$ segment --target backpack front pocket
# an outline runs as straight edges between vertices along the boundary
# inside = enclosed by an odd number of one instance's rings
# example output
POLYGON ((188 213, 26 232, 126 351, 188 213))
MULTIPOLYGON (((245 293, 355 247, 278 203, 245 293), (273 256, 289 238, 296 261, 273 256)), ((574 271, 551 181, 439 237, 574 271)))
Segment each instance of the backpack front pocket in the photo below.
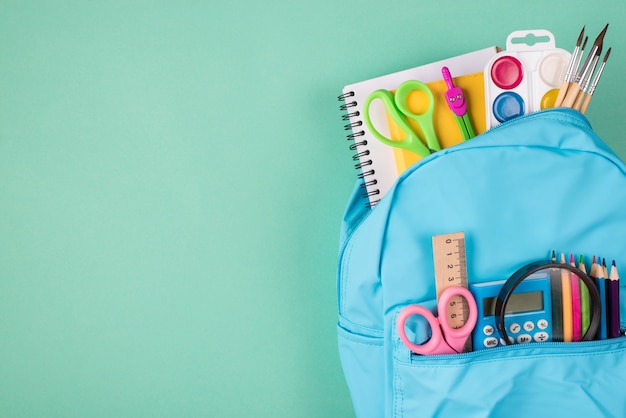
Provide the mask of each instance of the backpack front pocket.
POLYGON ((626 416, 626 396, 615 397, 615 388, 626 388, 626 337, 596 341, 572 343, 542 343, 520 344, 451 355, 420 356, 412 353, 404 346, 394 330, 392 334, 393 354, 392 364, 393 398, 393 417, 425 416, 450 417, 545 416, 586 416, 621 417, 626 416))

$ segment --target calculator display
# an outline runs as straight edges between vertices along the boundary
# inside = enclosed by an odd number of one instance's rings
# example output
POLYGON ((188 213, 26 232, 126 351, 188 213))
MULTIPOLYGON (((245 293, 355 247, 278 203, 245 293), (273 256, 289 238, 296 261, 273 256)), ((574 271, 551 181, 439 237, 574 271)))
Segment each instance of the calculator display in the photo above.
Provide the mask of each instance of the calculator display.
MULTIPOLYGON (((519 293, 513 293, 508 302, 505 314, 513 314, 529 312, 542 311, 544 310, 544 296, 542 291, 531 291, 533 292, 519 293)), ((483 298, 483 311, 486 316, 495 316, 495 308, 497 297, 483 298)))

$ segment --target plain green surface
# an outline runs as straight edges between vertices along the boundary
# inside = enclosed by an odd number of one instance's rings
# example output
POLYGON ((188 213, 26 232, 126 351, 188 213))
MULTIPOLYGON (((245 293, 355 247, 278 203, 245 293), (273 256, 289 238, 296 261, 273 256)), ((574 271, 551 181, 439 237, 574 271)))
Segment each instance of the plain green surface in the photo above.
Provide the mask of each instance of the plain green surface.
POLYGON ((353 417, 336 349, 335 276, 340 219, 355 177, 336 97, 346 84, 504 42, 509 31, 544 27, 555 33, 558 46, 571 49, 583 23, 593 35, 610 21, 606 43, 615 47, 588 114, 595 130, 625 158, 624 50, 626 2, 618 1, 439 1, 433 2, 352 0, 284 1, 5 1, 0 1, 0 417, 353 417))

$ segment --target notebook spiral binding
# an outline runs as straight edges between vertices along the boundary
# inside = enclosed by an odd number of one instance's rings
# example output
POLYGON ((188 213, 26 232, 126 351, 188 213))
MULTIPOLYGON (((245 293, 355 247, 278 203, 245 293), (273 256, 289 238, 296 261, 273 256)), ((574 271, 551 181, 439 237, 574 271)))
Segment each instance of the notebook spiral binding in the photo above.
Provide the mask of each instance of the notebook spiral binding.
POLYGON ((343 103, 340 107, 340 111, 345 112, 349 112, 342 115, 342 120, 350 123, 344 124, 344 130, 351 132, 345 138, 351 142, 349 149, 356 152, 352 157, 355 162, 355 169, 361 170, 357 177, 364 180, 362 186, 365 191, 361 197, 369 199, 367 205, 373 207, 380 199, 374 200, 370 197, 381 194, 379 189, 366 190, 367 188, 377 184, 377 180, 373 177, 376 171, 367 167, 373 164, 371 159, 360 159, 371 154, 367 147, 367 139, 360 140, 358 139, 366 134, 363 128, 356 130, 364 124, 361 120, 354 120, 350 122, 351 119, 360 116, 359 110, 350 111, 357 106, 357 102, 353 100, 349 101, 350 97, 354 97, 354 92, 350 91, 338 96, 338 100, 343 103))

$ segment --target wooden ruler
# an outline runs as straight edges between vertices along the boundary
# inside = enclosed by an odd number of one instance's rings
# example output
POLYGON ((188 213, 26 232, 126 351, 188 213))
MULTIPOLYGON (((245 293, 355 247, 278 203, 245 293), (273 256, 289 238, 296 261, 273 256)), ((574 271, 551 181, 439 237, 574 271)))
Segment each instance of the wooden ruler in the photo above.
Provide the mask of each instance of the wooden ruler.
MULTIPOLYGON (((463 232, 453 233, 433 236, 432 240, 434 260, 436 288, 437 299, 439 300, 441 294, 447 287, 456 286, 468 287, 467 268, 466 260, 465 239, 463 232)), ((457 296, 451 299, 446 311, 446 316, 448 323, 453 328, 459 328, 464 325, 469 315, 469 310, 468 305, 464 298, 457 296)))

